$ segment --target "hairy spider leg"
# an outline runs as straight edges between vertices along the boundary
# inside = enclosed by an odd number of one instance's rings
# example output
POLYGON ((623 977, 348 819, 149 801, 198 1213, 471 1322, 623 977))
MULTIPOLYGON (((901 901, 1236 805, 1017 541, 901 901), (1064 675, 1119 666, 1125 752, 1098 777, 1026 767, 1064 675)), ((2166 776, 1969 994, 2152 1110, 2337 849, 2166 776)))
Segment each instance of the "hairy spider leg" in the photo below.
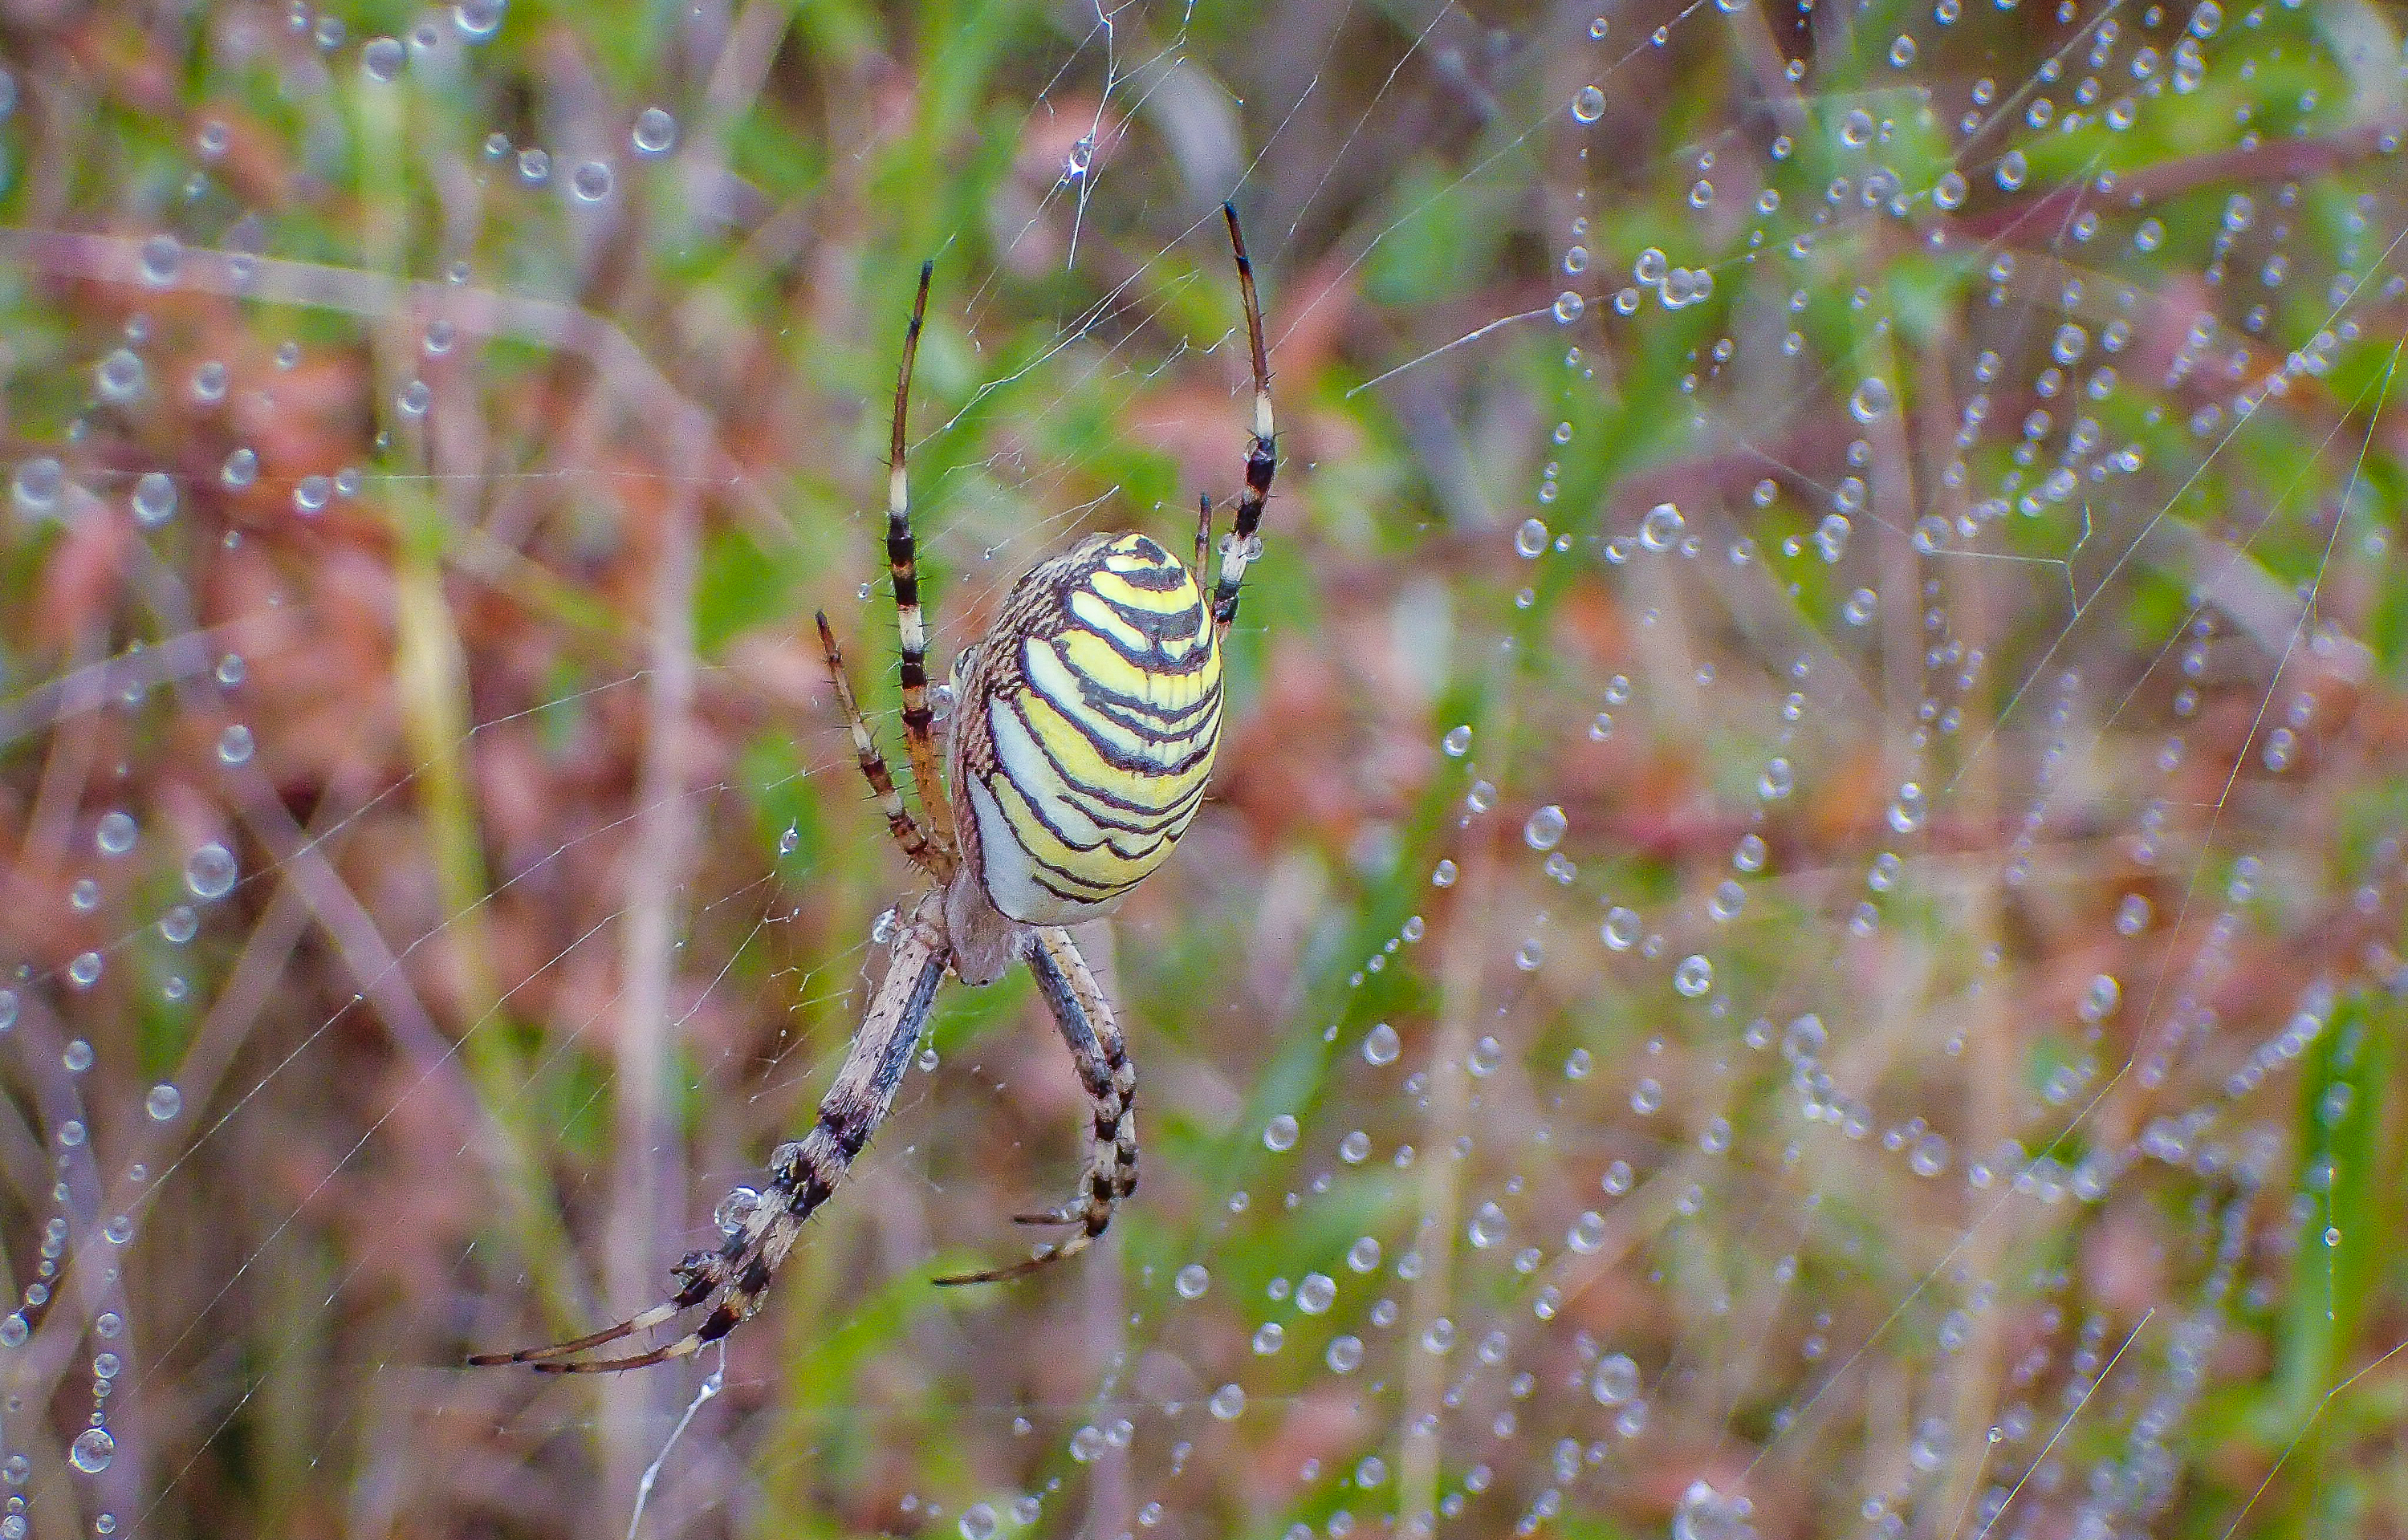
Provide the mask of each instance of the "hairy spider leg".
POLYGON ((1254 545, 1276 469, 1276 442, 1266 342, 1256 287, 1234 205, 1225 202, 1224 210, 1235 259, 1249 336, 1254 388, 1252 429, 1245 467, 1245 488, 1238 506, 1235 529, 1222 548, 1222 563, 1213 596, 1214 620, 1219 634, 1226 637, 1237 613, 1240 582, 1254 553, 1254 545))
POLYGON ((779 1151, 768 1186, 738 1228, 717 1249, 693 1253, 675 1269, 682 1286, 670 1298, 612 1327, 571 1341, 510 1353, 478 1355, 468 1361, 477 1365, 524 1363, 542 1373, 575 1374, 628 1371, 691 1355, 725 1335, 756 1312, 808 1217, 827 1199, 886 1116, 914 1054, 950 957, 939 901, 926 897, 894 942, 888 969, 805 1138, 779 1151), (708 1305, 708 1311, 692 1332, 652 1350, 616 1359, 575 1359, 570 1356, 666 1323, 688 1310, 708 1305))
POLYGON ((910 522, 906 462, 907 403, 931 283, 932 263, 924 263, 899 367, 891 432, 886 545, 900 642, 899 674, 907 752, 936 863, 932 872, 940 881, 952 872, 956 846, 952 807, 940 775, 925 666, 929 626, 919 592, 915 540, 910 522))
POLYGON ((949 1286, 1022 1277, 1087 1248, 1105 1233, 1119 1203, 1132 1194, 1137 1187, 1138 1149, 1134 1110, 1136 1074, 1126 1056, 1125 1039, 1107 998, 1066 928, 1041 928, 1026 960, 1073 1059, 1091 1105, 1092 1143, 1082 1194, 1048 1212, 1014 1216, 1021 1224, 1081 1226, 1068 1238, 1041 1246, 1032 1256, 1019 1263, 934 1280, 949 1286))
POLYGON ((836 695, 846 719, 860 768, 896 842, 913 863, 935 878, 942 877, 928 838, 905 806, 891 776, 890 769, 865 719, 849 680, 840 649, 824 611, 814 613, 836 695))

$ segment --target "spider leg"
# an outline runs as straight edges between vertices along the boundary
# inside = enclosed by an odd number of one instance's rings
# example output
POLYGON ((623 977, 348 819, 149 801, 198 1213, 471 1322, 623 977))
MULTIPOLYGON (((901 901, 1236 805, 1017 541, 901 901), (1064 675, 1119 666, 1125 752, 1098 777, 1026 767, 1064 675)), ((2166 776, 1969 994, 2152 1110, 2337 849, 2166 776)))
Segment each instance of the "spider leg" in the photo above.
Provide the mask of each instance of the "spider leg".
POLYGON ((1276 442, 1266 344, 1257 291, 1234 206, 1225 202, 1224 210, 1231 240, 1248 328, 1254 389, 1253 424, 1245 468, 1245 488, 1238 506, 1235 529, 1222 546, 1222 563, 1213 596, 1214 619, 1219 635, 1226 636, 1237 614, 1239 590, 1246 568, 1255 553, 1258 529, 1276 468, 1276 442))
POLYGON ((928 625, 919 594, 915 540, 910 520, 906 452, 907 403, 929 290, 933 264, 924 263, 900 364, 892 424, 886 545, 895 598, 900 644, 899 674, 907 752, 922 808, 927 820, 939 882, 951 873, 955 838, 950 804, 938 769, 939 760, 925 668, 928 625))
POLYGON ((909 858, 933 877, 942 877, 928 839, 903 803, 883 755, 878 748, 849 681, 838 646, 824 612, 817 612, 816 618, 836 694, 848 723, 861 771, 869 785, 893 835, 909 858))
POLYGON ((1118 1204, 1136 1190, 1138 1153, 1134 1109, 1136 1076, 1110 1003, 1066 929, 1041 928, 1027 960, 1086 1088, 1092 1108, 1092 1142, 1082 1194, 1047 1213, 1014 1216, 1019 1223, 1081 1226, 1065 1240, 1044 1244, 1027 1260, 1005 1266, 935 1279, 940 1286, 996 1281, 1023 1276, 1085 1249, 1105 1233, 1118 1204))
POLYGON ((1196 540, 1194 571, 1197 583, 1201 584, 1209 557, 1213 518, 1211 499, 1210 493, 1199 493, 1199 517, 1196 540))
POLYGON ((695 1353, 754 1314, 809 1216, 825 1202, 890 1109, 925 1024, 950 955, 934 897, 924 903, 895 943, 888 970, 805 1139, 781 1148, 773 1160, 770 1181, 738 1228, 715 1249, 692 1253, 676 1269, 682 1285, 670 1298, 615 1325, 572 1341, 509 1353, 477 1355, 468 1362, 478 1365, 522 1363, 551 1374, 601 1373, 640 1368, 695 1353), (659 1326, 705 1305, 709 1310, 688 1333, 643 1353, 610 1359, 577 1359, 569 1356, 659 1326))

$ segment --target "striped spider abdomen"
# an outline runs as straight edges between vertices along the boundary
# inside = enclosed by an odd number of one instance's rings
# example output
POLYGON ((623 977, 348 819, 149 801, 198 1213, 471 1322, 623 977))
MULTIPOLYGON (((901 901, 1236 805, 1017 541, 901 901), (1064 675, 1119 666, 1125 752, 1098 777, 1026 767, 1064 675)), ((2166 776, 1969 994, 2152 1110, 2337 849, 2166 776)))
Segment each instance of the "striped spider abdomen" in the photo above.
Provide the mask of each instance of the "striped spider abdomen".
POLYGON ((999 913, 1025 925, 1071 925, 1110 912, 1125 893, 1159 865, 1197 813, 1212 763, 1221 721, 1221 660, 1215 625, 1200 587, 1182 562, 1144 534, 1096 536, 1031 570, 1015 586, 996 626, 965 661, 959 676, 952 774, 966 868, 999 913))

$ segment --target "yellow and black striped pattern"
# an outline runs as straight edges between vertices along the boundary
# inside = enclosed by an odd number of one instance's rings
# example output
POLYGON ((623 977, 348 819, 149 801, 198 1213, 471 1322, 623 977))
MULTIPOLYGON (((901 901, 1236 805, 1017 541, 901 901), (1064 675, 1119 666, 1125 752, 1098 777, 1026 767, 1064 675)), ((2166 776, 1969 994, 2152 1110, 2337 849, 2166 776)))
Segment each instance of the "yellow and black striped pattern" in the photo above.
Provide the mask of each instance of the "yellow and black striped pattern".
POLYGON ((1221 660, 1211 609, 1187 566, 1145 535, 1093 538, 1025 576, 965 680, 979 741, 967 744, 962 788, 975 822, 983 885, 996 908, 1014 920, 1036 925, 1071 924, 1106 911, 1164 860, 1200 804, 1215 750, 1221 718, 1221 660))

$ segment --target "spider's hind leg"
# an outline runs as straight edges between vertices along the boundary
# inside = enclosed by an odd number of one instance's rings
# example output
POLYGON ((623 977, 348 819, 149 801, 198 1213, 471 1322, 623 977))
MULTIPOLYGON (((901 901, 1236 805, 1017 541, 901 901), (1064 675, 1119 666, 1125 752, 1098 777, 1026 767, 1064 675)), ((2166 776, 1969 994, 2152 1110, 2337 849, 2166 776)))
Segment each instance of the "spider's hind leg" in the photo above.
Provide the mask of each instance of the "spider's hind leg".
POLYGON ((571 1341, 508 1353, 477 1355, 468 1361, 476 1365, 522 1364, 551 1374, 600 1373, 639 1368, 691 1355, 734 1330, 760 1308, 774 1276, 812 1212, 825 1202, 888 1112, 924 1030, 950 954, 934 896, 925 900, 894 945, 889 970, 821 1104, 814 1126, 804 1139, 781 1150, 767 1189, 737 1229, 717 1248, 691 1253, 674 1270, 680 1286, 672 1297, 609 1328, 571 1341), (708 1306, 700 1320, 683 1335, 646 1352, 612 1359, 580 1359, 571 1356, 668 1323, 688 1311, 708 1306))
POLYGON ((1079 1226, 1068 1238, 1041 1246, 1030 1258, 1016 1264, 935 1279, 943 1286, 995 1281, 1023 1276, 1087 1248, 1106 1232, 1117 1205, 1136 1190, 1138 1156, 1134 1106, 1136 1078, 1112 1008, 1066 929, 1039 929, 1027 959, 1087 1091, 1092 1112, 1092 1145, 1081 1193, 1052 1211, 1013 1216, 1019 1223, 1079 1226))

